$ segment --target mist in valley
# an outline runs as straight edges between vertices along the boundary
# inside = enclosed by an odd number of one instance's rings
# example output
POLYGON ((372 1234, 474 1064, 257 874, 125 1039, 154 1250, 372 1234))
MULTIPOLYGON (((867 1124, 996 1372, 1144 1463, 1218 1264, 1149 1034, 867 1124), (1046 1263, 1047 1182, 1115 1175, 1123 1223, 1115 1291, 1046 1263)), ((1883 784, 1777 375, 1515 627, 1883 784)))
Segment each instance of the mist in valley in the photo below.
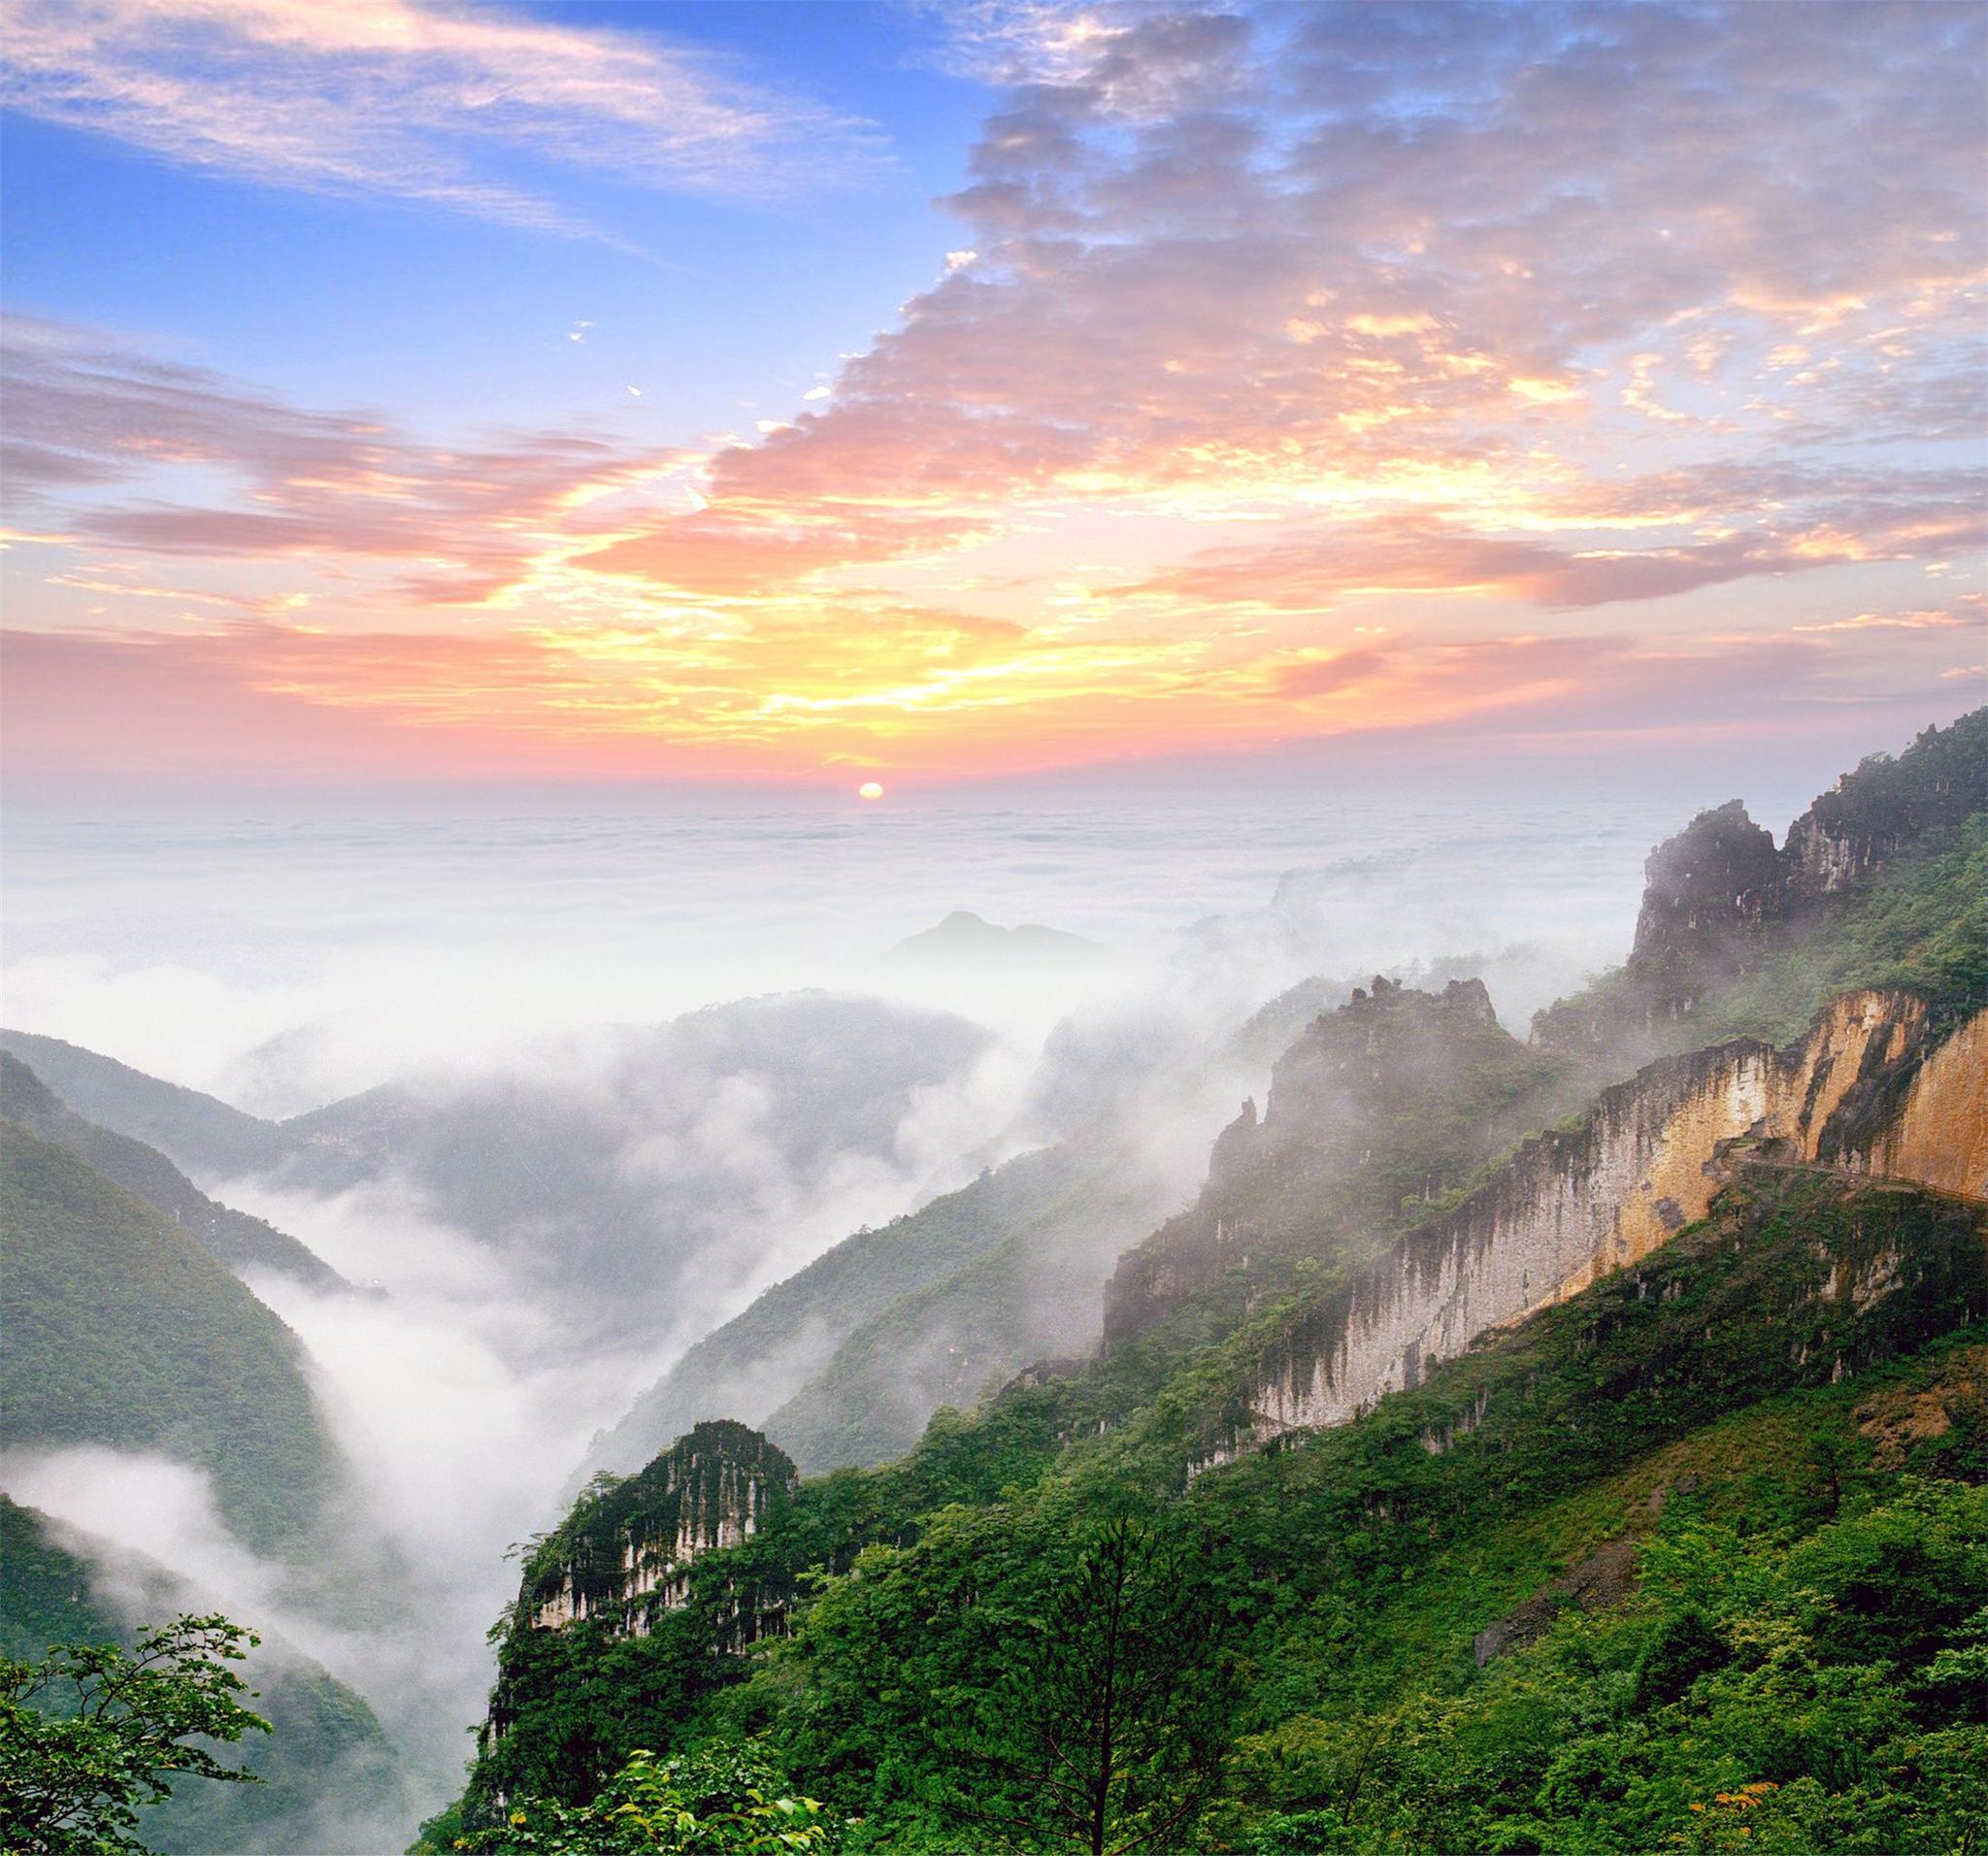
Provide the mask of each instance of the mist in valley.
MULTIPOLYGON (((350 1501, 314 1571, 258 1558, 228 1534, 198 1471, 150 1453, 15 1451, 4 1484, 67 1529, 128 1614, 133 1553, 296 1648, 366 1698, 405 1760, 396 1838, 455 1790, 491 1674, 484 1634, 516 1590, 515 1546, 552 1524, 590 1467, 630 1471, 670 1440, 616 1427, 694 1344, 834 1246, 1055 1147, 1077 1180, 1108 1172, 1118 1186, 974 1267, 1018 1271, 1042 1300, 1015 1326, 1078 1353, 1096 1345, 1099 1287, 1116 1253, 1194 1197, 1213 1138, 1305 1023, 1376 970, 1422 982, 1481 976, 1508 1028, 1625 949, 1647 846, 1676 822, 1668 808, 1565 807, 1460 818, 1409 807, 1322 812, 1295 798, 1280 808, 828 817, 736 818, 331 821, 284 828, 205 816, 154 833, 49 818, 8 845, 17 914, 6 974, 9 1022, 221 1097, 270 1122, 267 1165, 224 1175, 175 1154, 206 1192, 300 1239, 351 1287, 251 1269, 248 1286, 301 1338, 314 1393, 349 1472, 350 1501), (1085 937, 1101 953, 1042 959, 986 935, 907 959, 890 950, 958 910, 1085 937)), ((852 1379, 857 1400, 888 1407, 912 1438, 937 1386, 962 1406, 991 1390, 937 1289, 852 1379)), ((696 1381, 671 1394, 691 1414, 793 1423, 830 1348, 803 1331, 725 1384, 734 1409, 702 1409, 696 1381)), ((351 1848, 398 1847, 377 1825, 351 1848)))

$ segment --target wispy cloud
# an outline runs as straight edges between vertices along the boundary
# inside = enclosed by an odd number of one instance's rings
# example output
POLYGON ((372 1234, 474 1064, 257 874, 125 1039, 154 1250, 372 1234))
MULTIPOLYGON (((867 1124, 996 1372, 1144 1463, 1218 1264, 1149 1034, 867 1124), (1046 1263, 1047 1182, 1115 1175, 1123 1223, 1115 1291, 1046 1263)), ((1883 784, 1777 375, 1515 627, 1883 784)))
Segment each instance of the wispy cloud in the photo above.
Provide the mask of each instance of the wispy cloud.
POLYGON ((1988 596, 1973 594, 1960 596, 1950 608, 1919 608, 1899 612, 1863 612, 1844 618, 1795 625, 1792 629, 1798 633, 1821 634, 1881 630, 1920 631, 1956 629, 1988 623, 1988 596))
POLYGON ((874 167, 885 150, 875 127, 751 83, 699 52, 645 33, 550 22, 497 9, 392 0, 345 7, 310 0, 8 0, 9 52, 0 98, 27 115, 113 137, 172 161, 260 184, 419 201, 522 226, 570 235, 590 229, 521 169, 542 161, 648 187, 731 196, 783 193, 874 167))
MULTIPOLYGON (((599 557, 597 565, 694 589, 711 563, 756 555, 777 578, 967 546, 1076 505, 1230 520, 1408 509, 1490 538, 1541 524, 1605 530, 1639 480, 1794 477, 1807 447, 1859 448, 1962 441, 1983 413, 1977 336, 1985 224, 1970 130, 1981 21, 1949 7, 1833 8, 1830 32, 1793 50, 1767 10, 1345 8, 1260 15, 990 4, 958 17, 955 43, 1015 83, 976 147, 958 198, 976 258, 905 305, 902 325, 845 366, 833 404, 712 463, 708 506, 599 557)), ((1675 507, 1661 556, 1603 571, 1573 566, 1535 577, 1548 602, 1666 592, 1789 565, 1779 538, 1814 514, 1703 492, 1675 507)), ((1806 556, 1856 556, 1855 536, 1806 556)))
POLYGON ((202 368, 161 360, 80 330, 24 317, 0 319, 0 381, 9 413, 1 452, 8 517, 92 546, 165 557, 380 563, 400 604, 471 604, 504 595, 560 552, 587 547, 602 500, 683 472, 689 454, 583 432, 517 433, 449 447, 419 442, 381 414, 303 409, 202 368))

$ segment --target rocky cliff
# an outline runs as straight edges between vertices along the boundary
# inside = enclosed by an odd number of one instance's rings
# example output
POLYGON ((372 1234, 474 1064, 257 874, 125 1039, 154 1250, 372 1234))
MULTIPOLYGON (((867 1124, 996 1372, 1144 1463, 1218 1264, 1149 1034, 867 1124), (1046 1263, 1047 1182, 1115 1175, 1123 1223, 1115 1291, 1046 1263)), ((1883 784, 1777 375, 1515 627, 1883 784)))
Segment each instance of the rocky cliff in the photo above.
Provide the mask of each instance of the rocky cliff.
POLYGON ((1104 1339, 1110 1350, 1222 1280, 1243 1293, 1276 1280, 1278 1264, 1340 1253, 1347 1244, 1375 1242, 1427 1215, 1430 1202, 1458 1187, 1487 1160, 1568 1108, 1566 1066, 1521 1044, 1499 1026, 1485 986, 1475 979, 1452 981, 1441 992, 1420 991, 1377 978, 1338 1010, 1318 1015, 1276 1061, 1263 1115, 1251 1099, 1214 1143, 1206 1186, 1195 1205, 1122 1258, 1105 1295, 1104 1339))
POLYGON ((1594 1061, 1679 1045, 1678 1028, 1701 1018, 1705 1000, 1789 957, 1792 941, 1845 908, 1872 878, 1946 844, 1988 801, 1988 709, 1962 717, 1945 730, 1927 728, 1901 756, 1872 755, 1794 821, 1780 848, 1737 800, 1703 813, 1650 855, 1632 953, 1617 974, 1535 1016, 1534 1044, 1594 1061))
MULTIPOLYGON (((558 1531, 538 1546, 526 1567, 517 1614, 530 1630, 560 1630, 591 1618, 614 1632, 646 1636, 657 1614, 680 1607, 689 1596, 691 1568, 703 1554, 748 1541, 799 1481, 794 1463, 757 1432, 729 1419, 701 1423, 632 1478, 600 1478, 558 1531)), ((750 1641, 777 1622, 777 1612, 742 1593, 732 1634, 739 1644, 750 1641)))
POLYGON ((1415 1230, 1293 1323, 1261 1357, 1248 1394, 1249 1419, 1232 1444, 1349 1419, 1388 1391, 1413 1387, 1428 1365, 1639 1260, 1704 1214, 1735 1155, 1903 1178, 1980 1200, 1988 1191, 1988 1013, 1941 1038, 1922 1000, 1905 993, 1867 991, 1843 996, 1819 1014, 1806 1037, 1782 1050, 1749 1039, 1657 1062, 1607 1093, 1575 1128, 1541 1134, 1450 1213, 1415 1230))

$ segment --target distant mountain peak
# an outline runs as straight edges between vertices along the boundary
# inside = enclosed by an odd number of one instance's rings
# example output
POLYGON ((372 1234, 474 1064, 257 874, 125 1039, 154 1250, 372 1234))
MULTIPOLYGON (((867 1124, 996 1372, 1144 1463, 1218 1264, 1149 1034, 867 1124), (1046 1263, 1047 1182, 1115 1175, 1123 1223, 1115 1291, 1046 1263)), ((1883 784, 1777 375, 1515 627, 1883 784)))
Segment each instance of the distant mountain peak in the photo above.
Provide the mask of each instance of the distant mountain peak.
POLYGON ((884 958, 891 963, 936 965, 969 962, 1036 969, 1091 967, 1111 959, 1111 949, 1084 937, 1032 922, 1005 928, 968 910, 953 910, 933 927, 909 937, 889 949, 884 958))

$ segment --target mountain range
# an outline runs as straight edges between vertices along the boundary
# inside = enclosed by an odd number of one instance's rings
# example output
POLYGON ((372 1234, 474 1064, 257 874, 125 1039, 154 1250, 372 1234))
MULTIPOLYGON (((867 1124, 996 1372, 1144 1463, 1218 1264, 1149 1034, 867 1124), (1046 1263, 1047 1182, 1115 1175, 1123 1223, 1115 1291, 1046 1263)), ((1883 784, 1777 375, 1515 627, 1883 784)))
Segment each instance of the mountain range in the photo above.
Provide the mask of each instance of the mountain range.
MULTIPOLYGON (((846 1849, 958 1850, 959 1802, 980 1782, 1026 1815, 1014 1777, 971 1781, 961 1734, 995 1746, 1041 1633, 1112 1523, 1151 1543, 1223 1752, 1173 1848, 1253 1852, 1706 1847, 1950 1849, 1988 1768, 1988 1732, 1966 1677, 1988 1643, 1988 711, 1850 772, 1775 844, 1735 801, 1657 847, 1627 958, 1513 1031, 1468 962, 1300 983, 1223 1030, 1096 1011, 1057 1026, 998 1137, 959 1148, 996 1041, 956 1014, 836 993, 789 994, 532 1044, 504 1069, 412 1076, 279 1123, 48 1037, 0 1032, 0 1448, 12 1463, 118 1450, 203 1473, 227 1533, 276 1569, 303 1616, 407 1620, 415 1588, 376 1538, 314 1361, 275 1309, 365 1296, 303 1242, 227 1202, 326 1204, 366 1193, 460 1235, 542 1300, 566 1358, 670 1335, 691 1342, 573 1467, 571 1510, 525 1545, 516 1601, 495 1621, 496 1681, 462 1796, 421 1833, 425 1851, 595 1794, 635 1747, 712 1757, 748 1742, 838 1818, 846 1849)), ((385 1822, 413 1794, 367 1703, 294 1645, 272 1646, 270 1705, 290 1746, 263 1798, 147 1823, 169 1849, 321 1849, 342 1789, 385 1822)), ((12 1501, 1 1507, 0 1643, 28 1656, 61 1634, 104 1641, 199 1586, 12 1501)), ((1089 944, 951 916, 933 945, 1091 962, 1089 944)))
MULTIPOLYGON (((1029 1680, 1069 1682, 1068 1652, 1036 1636, 1128 1525, 1174 1570, 1142 1603, 1167 1610, 1220 1752, 1166 1836, 1143 1834, 1138 1777, 1109 1794, 1135 1844, 1279 1856, 1356 1850, 1965 1847, 1988 1761, 1978 1671, 1988 1628, 1988 711, 1849 773, 1775 845, 1735 805, 1703 814, 1655 851, 1630 957, 1511 1037, 1469 978, 1427 991, 1380 978, 1305 1022, 1212 1150, 1199 1195, 1118 1257, 1077 1357, 1039 1361, 863 1474, 799 1474, 873 1453, 819 1375, 754 1432, 711 1408, 805 1326, 814 1298, 849 1322, 865 1252, 782 1286, 711 1343, 723 1368, 650 1409, 703 1419, 634 1478, 601 1475, 528 1556, 518 1602, 498 1620, 499 1677, 465 1797, 424 1832, 423 1850, 542 1801, 585 1802, 634 1745, 708 1755, 747 1739, 838 1819, 848 1849, 959 1850, 975 1812, 1044 1824, 1044 1782, 992 1756, 1033 1718, 1029 1680), (690 1465, 710 1501, 688 1533, 672 1502, 690 1465)), ((944 1216, 878 1247, 901 1281, 927 1243, 935 1266, 870 1358, 915 1347, 919 1298, 982 1267, 998 1243, 939 1279, 955 1229, 944 1216)))

